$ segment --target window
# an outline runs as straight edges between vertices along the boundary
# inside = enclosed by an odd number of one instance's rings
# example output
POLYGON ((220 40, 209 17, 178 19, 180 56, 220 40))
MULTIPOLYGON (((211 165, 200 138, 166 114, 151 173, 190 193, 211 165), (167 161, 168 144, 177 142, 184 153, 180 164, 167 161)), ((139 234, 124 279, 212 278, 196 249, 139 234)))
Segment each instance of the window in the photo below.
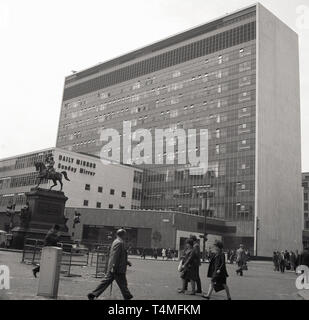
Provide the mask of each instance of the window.
POLYGON ((113 204, 109 204, 109 209, 112 209, 113 208, 113 204))
POLYGON ((89 201, 88 200, 84 200, 83 203, 84 206, 88 206, 89 205, 89 201))
POLYGON ((308 211, 309 210, 308 205, 308 203, 305 203, 304 206, 304 211, 308 211))
POLYGON ((101 208, 101 202, 97 202, 96 204, 96 208, 101 208))
POLYGON ((110 189, 110 195, 114 195, 115 194, 115 190, 114 189, 110 189))
POLYGON ((243 72, 246 71, 251 70, 251 62, 249 61, 247 62, 241 63, 239 66, 239 72, 243 72))
POLYGON ((308 193, 304 193, 304 200, 307 201, 308 201, 308 193))
POLYGON ((125 197, 124 198, 126 197, 126 193, 127 192, 123 191, 122 190, 121 197, 125 197))
POLYGON ((216 138, 220 138, 220 129, 216 129, 216 138))
POLYGON ((220 154, 220 145, 216 145, 216 154, 220 154))
POLYGON ((125 207, 121 205, 119 205, 119 209, 125 209, 125 207))
POLYGON ((98 187, 98 192, 101 193, 103 192, 103 187, 101 186, 98 187))
POLYGON ((86 184, 85 186, 85 190, 90 191, 90 184, 86 184))

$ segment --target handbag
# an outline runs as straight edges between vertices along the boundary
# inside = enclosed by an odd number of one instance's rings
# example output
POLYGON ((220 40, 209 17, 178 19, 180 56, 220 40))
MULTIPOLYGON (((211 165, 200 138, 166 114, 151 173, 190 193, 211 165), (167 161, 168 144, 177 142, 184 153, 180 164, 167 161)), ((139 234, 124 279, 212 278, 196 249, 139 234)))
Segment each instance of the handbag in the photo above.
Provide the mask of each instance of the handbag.
POLYGON ((219 283, 215 281, 213 284, 213 287, 216 293, 224 290, 225 289, 222 283, 219 282, 219 283))

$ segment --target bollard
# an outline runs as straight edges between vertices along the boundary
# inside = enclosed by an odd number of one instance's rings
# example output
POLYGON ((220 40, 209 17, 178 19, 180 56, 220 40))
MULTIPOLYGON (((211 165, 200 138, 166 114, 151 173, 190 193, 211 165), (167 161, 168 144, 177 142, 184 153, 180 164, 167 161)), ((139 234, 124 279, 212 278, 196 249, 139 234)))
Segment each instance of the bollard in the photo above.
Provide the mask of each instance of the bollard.
POLYGON ((38 292, 37 295, 47 297, 53 298, 57 298, 58 292, 58 288, 60 273, 61 261, 62 253, 62 249, 57 247, 42 247, 42 252, 40 266, 40 272, 38 292))

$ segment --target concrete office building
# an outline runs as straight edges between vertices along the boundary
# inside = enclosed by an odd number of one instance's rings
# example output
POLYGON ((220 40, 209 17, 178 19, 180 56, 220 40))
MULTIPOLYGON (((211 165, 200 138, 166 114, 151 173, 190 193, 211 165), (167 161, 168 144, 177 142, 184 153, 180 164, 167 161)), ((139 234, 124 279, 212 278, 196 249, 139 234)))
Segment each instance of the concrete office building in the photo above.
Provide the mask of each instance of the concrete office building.
MULTIPOLYGON (((104 208, 127 209, 136 209, 140 208, 141 201, 142 177, 142 170, 127 166, 114 164, 110 165, 104 164, 96 157, 72 152, 56 148, 52 148, 0 160, 0 211, 4 212, 10 203, 16 203, 16 211, 19 211, 21 207, 25 205, 26 200, 25 193, 36 185, 36 177, 39 175, 34 166, 35 162, 40 161, 44 162, 47 155, 53 155, 55 163, 54 167, 57 172, 66 171, 70 181, 66 181, 63 177, 63 190, 68 198, 66 203, 66 207, 104 208)), ((53 184, 52 181, 43 181, 40 188, 48 188, 53 184)), ((60 186, 58 181, 58 186, 54 187, 54 190, 60 190, 60 186)))
MULTIPOLYGON (((270 256, 274 250, 289 249, 301 249, 302 239, 302 214, 300 118, 299 68, 298 35, 261 5, 257 4, 111 60, 66 77, 56 146, 72 151, 83 152, 99 155, 104 142, 99 140, 102 128, 112 128, 121 131, 125 120, 131 120, 132 130, 141 128, 152 129, 209 129, 209 146, 208 151, 209 169, 207 174, 189 175, 190 165, 177 165, 178 144, 175 145, 176 154, 175 165, 146 165, 141 208, 181 211, 185 213, 208 216, 234 222, 237 226, 237 234, 234 239, 235 244, 243 243, 257 255, 270 256), (207 191, 209 210, 201 209, 201 199, 196 191, 200 186, 209 187, 207 191)), ((163 153, 164 161, 170 155, 163 153)))

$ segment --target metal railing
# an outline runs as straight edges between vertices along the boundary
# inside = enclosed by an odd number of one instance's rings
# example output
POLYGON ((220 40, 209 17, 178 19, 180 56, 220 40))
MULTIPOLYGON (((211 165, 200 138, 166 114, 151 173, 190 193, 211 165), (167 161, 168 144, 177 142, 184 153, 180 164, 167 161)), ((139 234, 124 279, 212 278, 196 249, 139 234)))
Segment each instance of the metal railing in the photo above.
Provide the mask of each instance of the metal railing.
MULTIPOLYGON (((73 244, 65 243, 58 243, 58 246, 62 248, 61 272, 66 274, 66 276, 73 276, 72 272, 72 267, 77 267, 75 266, 81 267, 88 266, 89 260, 89 249, 79 247, 73 244)), ((44 245, 44 241, 42 240, 27 238, 24 245, 22 256, 22 263, 36 265, 40 263, 41 255, 41 251, 44 245)))

